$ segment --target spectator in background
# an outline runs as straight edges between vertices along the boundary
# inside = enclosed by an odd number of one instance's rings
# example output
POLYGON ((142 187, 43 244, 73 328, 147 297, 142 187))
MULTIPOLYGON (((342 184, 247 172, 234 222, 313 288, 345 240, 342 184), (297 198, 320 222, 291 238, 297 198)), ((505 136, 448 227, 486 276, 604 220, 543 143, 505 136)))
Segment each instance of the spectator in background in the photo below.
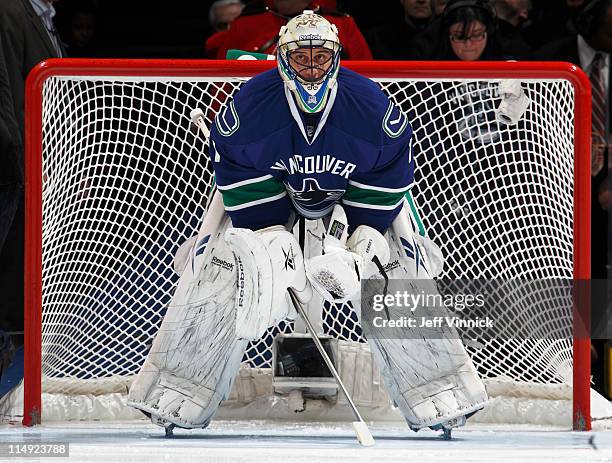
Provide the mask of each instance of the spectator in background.
POLYGON ((399 21, 403 16, 403 7, 400 0, 378 0, 374 3, 367 1, 345 0, 337 0, 336 6, 331 6, 328 1, 317 0, 320 6, 339 10, 350 14, 360 29, 364 34, 376 27, 389 22, 393 19, 399 21))
POLYGON ((63 21, 58 23, 62 38, 64 38, 67 50, 67 54, 71 57, 96 57, 100 55, 99 44, 97 38, 97 12, 93 0, 72 0, 74 1, 62 2, 63 21))
POLYGON ((601 204, 599 199, 608 197, 599 193, 607 187, 610 164, 609 159, 611 152, 610 141, 611 133, 610 128, 612 116, 611 111, 612 106, 610 86, 611 77, 612 29, 612 0, 591 0, 584 3, 583 7, 573 19, 573 25, 578 34, 551 42, 534 52, 532 57, 534 60, 567 61, 580 66, 587 74, 591 81, 593 105, 592 124, 592 192, 592 263, 591 272, 593 278, 607 278, 606 263, 606 241, 601 239, 602 234, 608 229, 607 204, 601 204))
POLYGON ((515 27, 519 26, 529 18, 529 13, 532 7, 531 0, 491 0, 491 3, 495 10, 498 20, 500 19, 510 24, 515 27))
POLYGON ((436 60, 460 60, 465 61, 506 59, 507 57, 496 35, 495 13, 487 0, 450 0, 447 4, 442 17, 438 18, 425 30, 414 39, 411 51, 415 59, 436 60))
MULTIPOLYGON (((0 250, 2 249, 19 202, 19 194, 23 180, 23 174, 22 155, 20 151, 22 144, 19 134, 19 130, 14 107, 13 98, 4 56, 2 39, 0 34, 0 250)), ((0 332, 3 327, 0 318, 0 332)), ((3 303, 0 302, 0 309, 3 303)))
POLYGON ((333 10, 329 10, 318 6, 318 4, 309 0, 274 0, 274 10, 264 6, 253 9, 245 9, 240 17, 236 18, 229 30, 216 33, 209 38, 206 43, 206 51, 209 58, 224 59, 228 49, 237 49, 254 52, 274 54, 279 30, 284 25, 293 17, 301 13, 306 9, 311 9, 324 17, 338 28, 340 40, 343 45, 343 58, 354 60, 371 60, 372 56, 366 42, 354 21, 349 15, 333 10))
MULTIPOLYGON (((609 219, 610 197, 610 175, 612 100, 610 85, 612 81, 611 61, 612 47, 612 0, 587 0, 573 17, 572 24, 577 34, 556 40, 545 45, 533 53, 532 58, 536 60, 567 61, 580 66, 589 77, 592 90, 591 214, 591 278, 604 280, 609 277, 612 250, 610 244, 612 239, 609 219)), ((609 316, 606 305, 598 295, 593 292, 591 309, 592 349, 596 352, 592 371, 595 388, 603 393, 604 373, 601 360, 605 341, 610 332, 606 330, 609 316)), ((573 6, 575 2, 567 2, 573 6)), ((598 285, 594 285, 595 292, 598 285)))
POLYGON ((523 27, 523 38, 530 46, 532 50, 536 50, 546 44, 562 38, 575 35, 572 18, 576 16, 580 10, 584 0, 551 0, 547 1, 535 1, 533 2, 529 20, 523 27))
POLYGON ((531 50, 531 48, 522 36, 522 25, 529 19, 529 15, 532 7, 531 0, 491 0, 491 4, 496 13, 498 30, 497 32, 500 42, 504 44, 505 48, 512 51, 517 57, 527 57, 531 50))
POLYGON ((470 8, 468 7, 459 9, 448 15, 444 30, 446 31, 448 40, 443 40, 443 52, 445 56, 451 59, 458 59, 464 61, 475 61, 482 58, 489 59, 495 57, 492 51, 493 40, 490 36, 493 32, 493 19, 486 10, 479 8, 470 8))
POLYGON ((218 32, 229 30, 232 21, 240 15, 244 7, 244 5, 241 0, 216 0, 211 6, 209 12, 209 19, 210 25, 213 31, 218 32))
POLYGON ((432 4, 433 16, 437 17, 443 14, 445 8, 447 3, 448 3, 448 0, 432 0, 432 4))
MULTIPOLYGON (((0 41, 2 62, 0 66, 0 93, 3 117, 7 121, 15 121, 8 126, 15 125, 12 141, 2 143, 0 182, 0 215, 2 215, 1 234, 8 232, 4 245, 0 242, 0 308, 0 326, 7 331, 23 331, 23 266, 24 210, 23 197, 25 80, 31 69, 38 63, 46 59, 63 56, 65 52, 53 21, 55 13, 52 1, 34 0, 1 0, 0 5, 0 41), (4 87, 4 75, 8 80, 11 99, 7 96, 4 87)), ((22 344, 17 340, 16 345, 22 344)))
POLYGON ((410 49, 409 46, 415 35, 429 24, 433 16, 433 6, 431 0, 400 0, 404 9, 404 15, 402 19, 391 22, 375 28, 369 31, 367 35, 367 40, 373 55, 375 59, 388 60, 409 60, 415 58, 409 53, 410 49))

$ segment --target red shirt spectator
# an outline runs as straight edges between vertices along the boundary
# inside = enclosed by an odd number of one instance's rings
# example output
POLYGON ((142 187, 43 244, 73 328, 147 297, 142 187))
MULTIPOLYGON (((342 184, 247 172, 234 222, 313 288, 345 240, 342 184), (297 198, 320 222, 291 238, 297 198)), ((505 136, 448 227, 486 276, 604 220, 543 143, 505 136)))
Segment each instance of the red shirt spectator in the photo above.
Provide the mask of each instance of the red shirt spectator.
MULTIPOLYGON (((254 14, 245 14, 235 19, 229 30, 214 34, 206 41, 206 53, 209 58, 225 59, 226 52, 230 49, 237 49, 262 53, 274 54, 280 28, 287 23, 290 18, 282 15, 272 9, 267 8, 254 14)), ((312 3, 308 9, 312 9, 338 27, 340 41, 343 45, 343 58, 353 60, 372 60, 372 55, 364 38, 353 19, 350 15, 332 10, 322 9, 318 4, 312 3)))

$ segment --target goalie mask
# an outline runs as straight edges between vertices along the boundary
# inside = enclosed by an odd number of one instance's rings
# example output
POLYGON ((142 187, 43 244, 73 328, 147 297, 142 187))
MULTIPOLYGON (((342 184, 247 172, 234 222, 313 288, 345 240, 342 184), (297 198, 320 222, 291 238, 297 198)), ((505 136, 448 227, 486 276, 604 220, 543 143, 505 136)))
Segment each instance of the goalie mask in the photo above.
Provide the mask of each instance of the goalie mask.
POLYGON ((339 41, 337 27, 318 14, 306 9, 302 14, 290 20, 287 25, 280 28, 277 50, 277 61, 280 74, 285 83, 293 94, 301 110, 308 113, 317 113, 324 107, 331 89, 335 85, 339 67, 341 45, 339 41))

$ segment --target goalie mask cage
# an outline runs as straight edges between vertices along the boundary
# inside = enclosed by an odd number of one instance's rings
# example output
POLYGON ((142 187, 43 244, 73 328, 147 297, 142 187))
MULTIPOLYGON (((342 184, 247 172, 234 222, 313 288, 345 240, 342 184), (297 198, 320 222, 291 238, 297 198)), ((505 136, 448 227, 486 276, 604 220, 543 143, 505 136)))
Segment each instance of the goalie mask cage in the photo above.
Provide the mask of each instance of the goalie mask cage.
MULTIPOLYGON (((28 76, 26 112, 26 160, 25 337, 24 425, 41 422, 42 392, 96 394, 114 381, 127 381, 139 371, 178 279, 172 268, 172 258, 181 243, 196 233, 214 181, 203 138, 191 127, 189 115, 192 108, 202 107, 209 127, 217 111, 248 78, 275 65, 258 61, 93 60, 64 59, 44 61, 28 76)), ((582 71, 569 63, 348 62, 344 65, 375 80, 408 115, 415 131, 416 180, 413 193, 427 230, 447 257, 443 276, 453 278, 590 279, 590 86, 582 71), (500 101, 498 79, 518 79, 531 104, 518 124, 500 125, 494 115, 500 101)), ((521 324, 538 324, 558 333, 553 339, 487 341, 477 349, 466 346, 483 377, 509 379, 522 391, 536 385, 573 387, 573 429, 590 429, 590 340, 571 313, 546 312, 538 305, 521 307, 521 324)), ((327 309, 322 319, 325 332, 342 339, 363 342, 355 314, 345 307, 327 309)), ((270 367, 272 335, 292 328, 283 322, 246 350, 245 366, 270 367)))

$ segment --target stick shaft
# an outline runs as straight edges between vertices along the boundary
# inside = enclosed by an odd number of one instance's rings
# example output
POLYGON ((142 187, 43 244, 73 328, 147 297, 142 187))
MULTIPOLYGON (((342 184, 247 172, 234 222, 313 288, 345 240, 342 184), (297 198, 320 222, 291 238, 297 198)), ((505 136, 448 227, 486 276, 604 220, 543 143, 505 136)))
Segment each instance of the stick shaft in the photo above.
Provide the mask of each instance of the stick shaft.
POLYGON ((304 309, 291 288, 288 288, 289 295, 297 311, 304 321, 311 335, 314 342, 325 362, 328 368, 334 377, 338 385, 347 399, 349 405, 358 421, 364 422, 351 397, 343 383, 331 360, 317 336, 314 329, 309 320, 304 309))

